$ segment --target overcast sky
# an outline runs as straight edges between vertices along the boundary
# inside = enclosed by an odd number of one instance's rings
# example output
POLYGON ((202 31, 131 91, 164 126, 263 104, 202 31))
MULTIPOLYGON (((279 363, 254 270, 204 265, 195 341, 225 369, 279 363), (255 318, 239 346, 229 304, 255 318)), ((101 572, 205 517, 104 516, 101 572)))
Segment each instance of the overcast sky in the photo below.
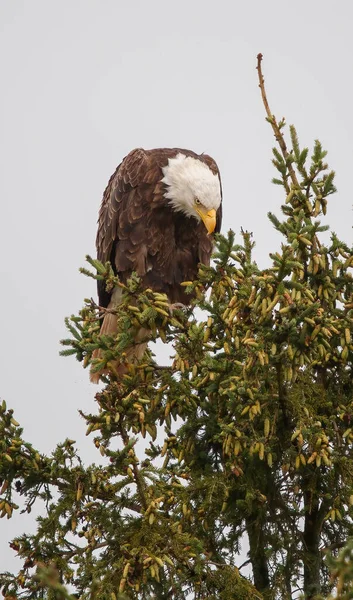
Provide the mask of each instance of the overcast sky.
MULTIPOLYGON (((183 147, 213 155, 221 169, 224 196, 223 231, 233 228, 238 234, 240 227, 253 231, 257 245, 255 256, 262 267, 268 265, 268 252, 277 250, 280 240, 265 216, 269 210, 279 213, 282 192, 269 182, 275 174, 271 165, 272 132, 265 119, 257 82, 256 56, 259 51, 265 56, 263 65, 271 110, 296 126, 303 146, 318 137, 329 151, 329 163, 337 172, 338 193, 331 201, 327 217, 334 231, 351 244, 352 210, 352 120, 353 6, 349 0, 299 0, 292 2, 255 0, 251 2, 195 0, 0 0, 1 125, 0 146, 0 269, 1 273, 0 348, 0 394, 15 411, 15 416, 25 428, 24 437, 45 453, 66 437, 75 438, 87 460, 98 460, 90 439, 84 437, 85 425, 78 416, 77 409, 96 410, 93 399, 96 388, 88 382, 88 372, 72 358, 59 358, 59 340, 65 336, 64 317, 78 311, 85 297, 95 295, 95 283, 78 273, 87 253, 93 254, 97 214, 105 185, 118 163, 133 147, 183 147)), ((14 566, 13 554, 8 549, 6 541, 30 525, 24 517, 0 521, 0 571, 14 566)))

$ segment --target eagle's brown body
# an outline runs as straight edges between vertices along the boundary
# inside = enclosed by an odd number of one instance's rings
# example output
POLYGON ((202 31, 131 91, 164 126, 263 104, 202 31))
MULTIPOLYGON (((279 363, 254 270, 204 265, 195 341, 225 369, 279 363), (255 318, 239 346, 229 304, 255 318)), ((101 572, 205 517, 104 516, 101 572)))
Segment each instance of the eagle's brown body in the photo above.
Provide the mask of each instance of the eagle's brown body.
MULTIPOLYGON (((145 150, 138 148, 129 153, 120 164, 110 179, 104 194, 99 214, 97 240, 96 238, 97 258, 102 262, 110 261, 115 272, 124 283, 134 270, 141 278, 143 286, 166 294, 171 303, 180 302, 187 305, 190 301, 190 296, 186 295, 179 283, 189 281, 196 279, 199 263, 209 264, 213 245, 213 238, 208 233, 203 222, 174 210, 165 195, 167 186, 163 181, 163 169, 170 160, 181 154, 191 157, 205 164, 219 178, 218 167, 212 158, 204 154, 198 155, 188 150, 176 149, 165 149, 145 150)), ((106 291, 104 282, 98 282, 99 305, 103 307, 111 307, 119 302, 120 287, 113 294, 106 291)), ((116 333, 116 316, 107 313, 103 321, 102 332, 112 334, 116 333)), ((217 211, 217 222, 215 231, 219 231, 221 223, 221 204, 217 211)), ((95 381, 99 380, 99 375, 92 374, 91 379, 95 381)))

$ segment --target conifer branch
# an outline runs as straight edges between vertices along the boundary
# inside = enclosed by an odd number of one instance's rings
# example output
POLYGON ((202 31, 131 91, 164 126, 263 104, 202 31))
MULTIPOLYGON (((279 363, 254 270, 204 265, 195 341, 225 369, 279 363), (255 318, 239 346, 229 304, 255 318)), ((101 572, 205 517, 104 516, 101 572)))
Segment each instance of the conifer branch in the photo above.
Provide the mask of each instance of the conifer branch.
MULTIPOLYGON (((132 469, 134 476, 135 481, 143 508, 146 510, 148 506, 148 503, 145 495, 143 479, 135 461, 135 459, 132 464, 132 469)), ((129 437, 125 430, 121 426, 120 431, 121 437, 123 441, 126 447, 130 442, 129 437)), ((134 455, 134 459, 136 456, 135 451, 133 449, 134 455)))

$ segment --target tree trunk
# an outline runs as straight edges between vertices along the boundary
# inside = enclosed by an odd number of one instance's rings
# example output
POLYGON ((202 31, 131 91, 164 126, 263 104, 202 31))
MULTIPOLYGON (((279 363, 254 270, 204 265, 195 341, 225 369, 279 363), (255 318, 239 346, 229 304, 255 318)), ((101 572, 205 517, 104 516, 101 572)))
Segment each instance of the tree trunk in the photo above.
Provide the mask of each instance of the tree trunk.
POLYGON ((264 535, 261 518, 257 515, 255 516, 251 516, 246 519, 246 525, 249 541, 249 548, 250 546, 249 555, 253 570, 254 584, 257 590, 261 592, 266 592, 269 587, 269 576, 267 560, 265 553, 265 546, 264 535))
POLYGON ((306 600, 312 600, 321 591, 320 576, 321 557, 319 547, 320 540, 321 520, 318 505, 310 507, 310 499, 307 497, 312 494, 306 494, 305 503, 307 511, 305 517, 304 532, 303 536, 304 542, 304 594, 306 600))

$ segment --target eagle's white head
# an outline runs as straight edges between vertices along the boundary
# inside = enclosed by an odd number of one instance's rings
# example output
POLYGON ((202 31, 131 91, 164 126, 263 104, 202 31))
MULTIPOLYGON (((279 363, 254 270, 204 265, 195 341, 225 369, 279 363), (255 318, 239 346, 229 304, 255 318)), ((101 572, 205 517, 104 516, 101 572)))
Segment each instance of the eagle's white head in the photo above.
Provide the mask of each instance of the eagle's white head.
POLYGON ((162 182, 166 184, 167 188, 165 195, 173 209, 173 210, 183 212, 186 216, 195 218, 203 221, 208 232, 212 234, 216 225, 216 213, 221 203, 221 189, 219 177, 213 173, 205 163, 198 159, 178 152, 177 156, 168 160, 168 165, 162 168, 164 176, 162 182))

